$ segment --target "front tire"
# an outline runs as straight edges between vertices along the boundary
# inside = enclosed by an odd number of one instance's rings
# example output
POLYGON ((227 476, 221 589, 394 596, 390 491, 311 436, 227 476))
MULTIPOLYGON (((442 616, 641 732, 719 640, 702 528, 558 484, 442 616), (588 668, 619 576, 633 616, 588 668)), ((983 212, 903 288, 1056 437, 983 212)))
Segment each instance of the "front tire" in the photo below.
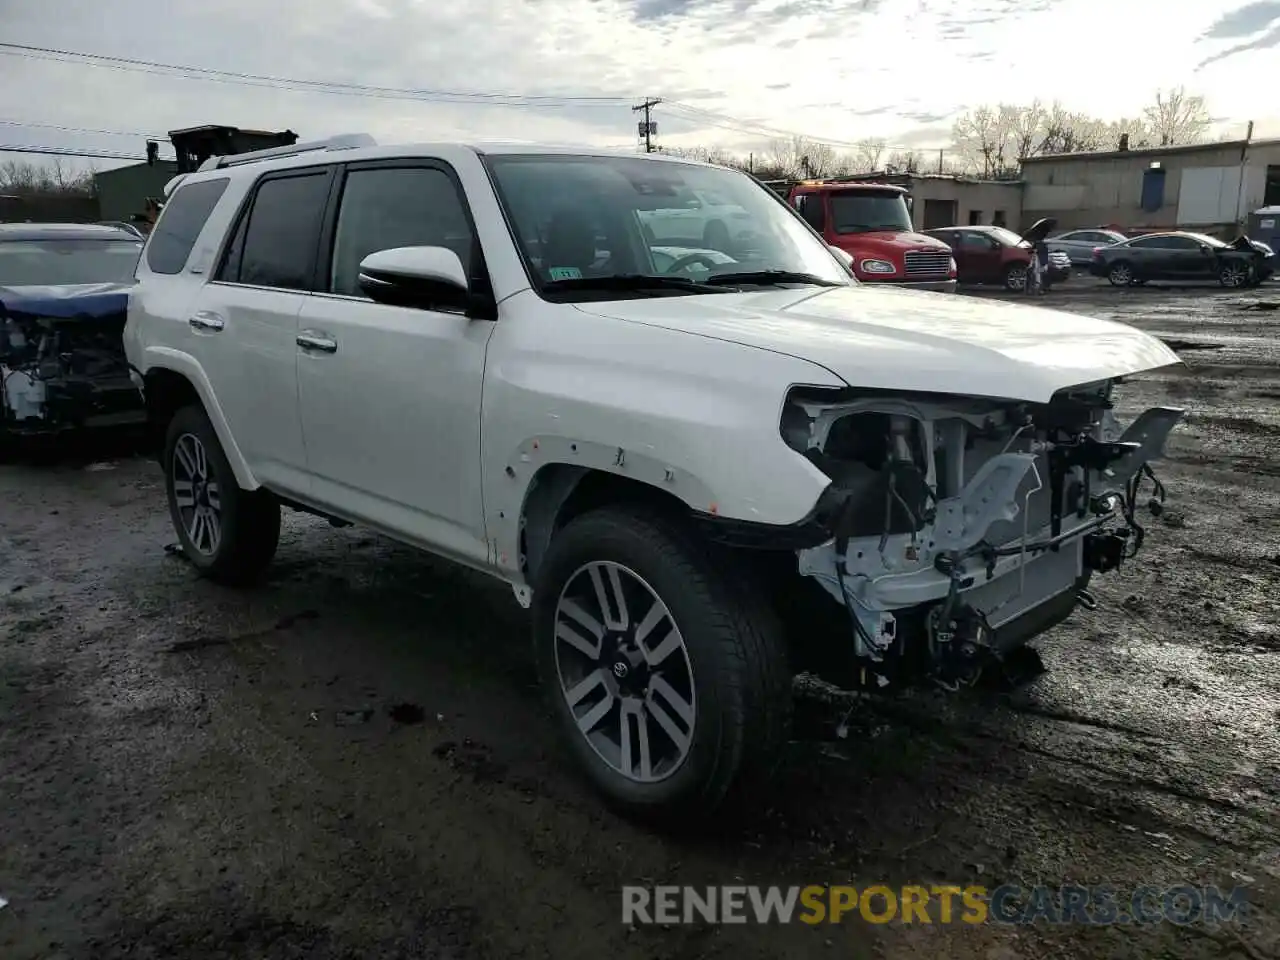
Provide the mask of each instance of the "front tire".
POLYGON ((773 771, 790 734, 791 680, 780 625, 756 592, 746 589, 730 558, 698 540, 676 520, 644 508, 606 507, 578 517, 554 537, 539 573, 533 612, 535 652, 544 688, 576 758, 594 787, 620 811, 649 820, 696 822, 766 779, 773 771))
POLYGON ((1225 288, 1234 289, 1245 287, 1250 285, 1252 269, 1249 265, 1242 263, 1229 261, 1220 267, 1218 277, 1220 285, 1225 288))
POLYGON ((247 491, 240 488, 206 412, 197 405, 180 409, 167 426, 163 458, 170 515, 185 556, 208 578, 229 585, 247 585, 257 581, 276 553, 280 528, 280 506, 267 490, 247 491))
POLYGON ((1004 276, 1004 284, 1007 289, 1014 292, 1022 292, 1026 290, 1029 279, 1029 271, 1026 265, 1018 264, 1012 264, 1006 270, 1004 276))

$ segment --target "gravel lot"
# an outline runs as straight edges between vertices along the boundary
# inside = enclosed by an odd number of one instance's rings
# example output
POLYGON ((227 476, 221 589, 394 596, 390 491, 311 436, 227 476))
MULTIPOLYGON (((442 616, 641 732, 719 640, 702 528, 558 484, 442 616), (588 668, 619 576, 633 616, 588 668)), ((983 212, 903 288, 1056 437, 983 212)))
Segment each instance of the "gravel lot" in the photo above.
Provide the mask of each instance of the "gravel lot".
POLYGON ((1189 369, 1133 381, 1122 393, 1123 416, 1162 401, 1190 408, 1159 471, 1171 498, 1139 561, 1097 582, 1098 609, 1080 613, 1038 643, 1049 672, 1015 695, 920 695, 856 711, 847 741, 796 744, 781 782, 746 826, 689 841, 653 837, 604 812, 572 773, 535 689, 524 621, 508 590, 360 531, 290 515, 271 582, 254 592, 234 593, 202 581, 175 555, 157 466, 119 447, 49 462, 0 465, 0 899, 0 958, 370 958, 763 958, 815 956, 969 958, 1247 958, 1280 956, 1280 311, 1251 309, 1280 302, 1280 286, 1235 295, 1217 290, 1113 290, 1082 281, 1050 296, 1047 304, 1128 321, 1173 341, 1189 369), (1246 885, 1253 904, 1247 923, 1231 926, 886 926, 622 928, 619 887, 629 883, 1069 883, 1246 885))

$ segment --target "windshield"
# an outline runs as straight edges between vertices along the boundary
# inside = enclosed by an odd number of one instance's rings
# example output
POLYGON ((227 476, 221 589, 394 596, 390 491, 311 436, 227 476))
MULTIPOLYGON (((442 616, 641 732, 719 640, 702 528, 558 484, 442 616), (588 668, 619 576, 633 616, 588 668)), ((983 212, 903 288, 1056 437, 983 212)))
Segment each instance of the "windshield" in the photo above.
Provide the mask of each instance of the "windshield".
POLYGON ((999 227, 992 227, 987 232, 1001 243, 1008 246, 1017 246, 1023 244, 1024 242, 1021 236, 1005 228, 999 227))
POLYGON ((577 156, 500 155, 485 157, 521 253, 539 292, 569 299, 654 295, 655 285, 666 295, 693 295, 725 291, 698 284, 665 282, 673 279, 707 281, 723 275, 725 286, 818 282, 847 285, 854 282, 826 246, 778 196, 745 174, 720 168, 642 158, 577 156), (616 282, 591 282, 626 277, 636 289, 628 290, 616 282), (646 278, 659 278, 659 284, 646 284, 646 278))
POLYGON ((829 197, 833 229, 838 234, 848 234, 881 231, 912 231, 913 227, 904 196, 896 191, 871 191, 843 190, 830 193, 829 197))
POLYGON ((63 285, 131 282, 144 244, 138 241, 94 240, 60 240, 29 240, 0 242, 0 286, 63 285))

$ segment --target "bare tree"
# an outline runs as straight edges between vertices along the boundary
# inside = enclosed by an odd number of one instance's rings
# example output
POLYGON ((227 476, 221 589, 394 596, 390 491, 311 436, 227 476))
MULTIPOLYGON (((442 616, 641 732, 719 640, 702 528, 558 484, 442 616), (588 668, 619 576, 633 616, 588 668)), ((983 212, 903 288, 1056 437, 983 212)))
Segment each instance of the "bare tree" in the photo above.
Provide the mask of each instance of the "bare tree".
POLYGON ((0 192, 16 195, 73 195, 92 196, 94 191, 94 180, 91 172, 78 172, 66 166, 61 159, 55 158, 52 162, 40 165, 13 160, 9 160, 0 165, 0 192))
POLYGON ((1022 107, 1011 105, 1002 105, 1003 124, 1007 128, 1013 156, 1009 159, 1015 161, 1027 156, 1031 156, 1042 139, 1049 113, 1037 98, 1029 105, 1022 107))
POLYGON ((924 161, 922 156, 918 151, 902 150, 892 151, 887 157, 884 165, 885 173, 895 174, 920 172, 924 167, 924 161))
POLYGON ((1202 142, 1212 122, 1204 98, 1187 94, 1184 88, 1180 86, 1166 91, 1158 91, 1155 96, 1155 102, 1144 109, 1143 116, 1159 146, 1166 146, 1202 142))
POLYGON ((1007 175, 1010 164, 1007 156, 1010 151, 1013 122, 1020 108, 1009 105, 1001 105, 995 108, 982 106, 970 111, 957 120, 953 126, 953 138, 958 149, 969 165, 982 176, 989 179, 1007 175))
POLYGON ((887 142, 881 138, 867 138, 858 142, 856 153, 852 161, 854 171, 863 173, 877 171, 880 167, 880 162, 887 148, 887 142))

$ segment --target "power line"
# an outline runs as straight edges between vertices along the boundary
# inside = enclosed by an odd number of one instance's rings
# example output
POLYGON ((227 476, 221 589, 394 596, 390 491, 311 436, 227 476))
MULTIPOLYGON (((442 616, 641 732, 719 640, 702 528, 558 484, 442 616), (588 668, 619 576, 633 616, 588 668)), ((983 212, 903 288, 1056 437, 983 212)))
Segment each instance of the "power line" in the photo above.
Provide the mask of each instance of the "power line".
POLYGON ((223 70, 13 43, 0 43, 0 53, 26 58, 87 65, 134 72, 186 75, 188 79, 199 79, 253 86, 264 86, 328 94, 387 99, 491 104, 513 106, 599 105, 604 106, 629 105, 633 97, 602 96, 532 95, 386 87, 337 81, 321 81, 223 70))
MULTIPOLYGON (((821 137, 795 131, 775 128, 738 119, 677 101, 668 101, 667 106, 684 119, 727 130, 773 139, 789 139, 800 138, 807 141, 840 149, 855 150, 863 148, 865 143, 821 137)), ((883 149, 915 152, 936 150, 938 147, 926 147, 884 142, 883 149)), ((866 138, 870 141, 880 142, 880 138, 866 138)))
POLYGON ((11 153, 62 156, 83 158, 127 160, 145 162, 147 157, 115 151, 88 151, 71 148, 62 148, 45 146, 0 144, 0 153, 11 153))
MULTIPOLYGON (((371 99, 518 107, 594 106, 603 107, 631 106, 635 98, 630 96, 531 95, 404 88, 265 75, 23 44, 0 42, 0 54, 45 61, 230 84, 371 99)), ((839 149, 859 149, 860 143, 815 136, 754 123, 675 101, 666 103, 683 119, 709 126, 768 139, 800 138, 839 149)), ((912 150, 920 149, 904 145, 885 144, 885 149, 912 150)), ((153 138, 150 134, 135 134, 153 138)))
POLYGON ((71 126, 24 120, 0 119, 0 125, 29 127, 79 133, 163 140, 167 140, 167 135, 161 135, 136 131, 123 131, 71 126))

